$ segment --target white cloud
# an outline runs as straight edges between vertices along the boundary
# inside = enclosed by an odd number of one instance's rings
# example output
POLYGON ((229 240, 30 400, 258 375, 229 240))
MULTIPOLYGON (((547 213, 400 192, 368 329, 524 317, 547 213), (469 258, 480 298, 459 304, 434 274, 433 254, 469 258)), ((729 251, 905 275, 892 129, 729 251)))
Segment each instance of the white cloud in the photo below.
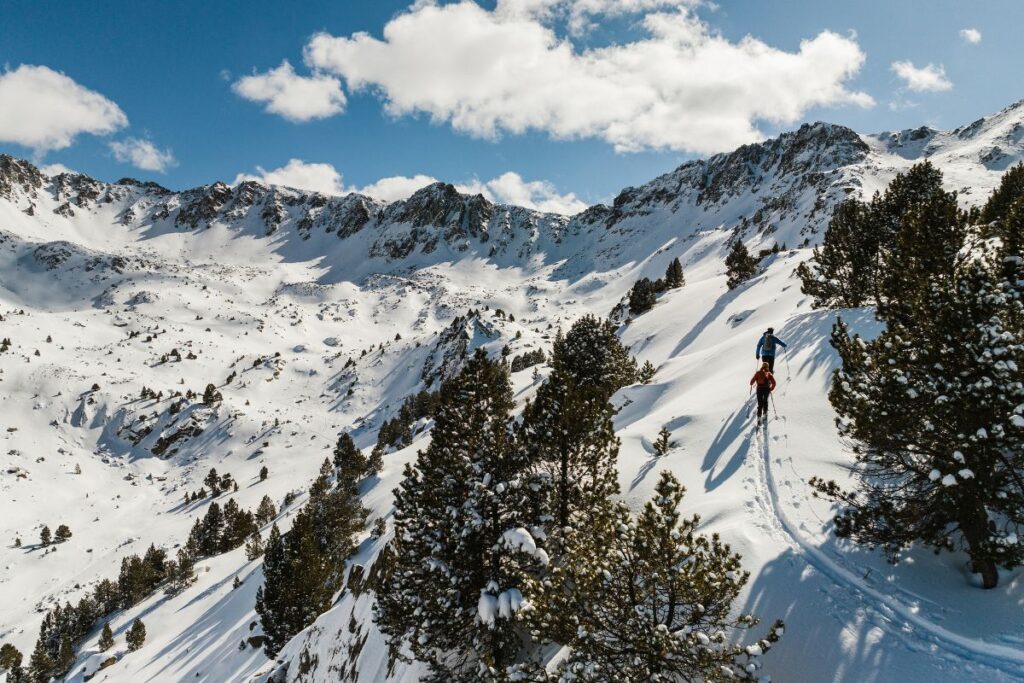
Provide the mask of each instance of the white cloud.
MULTIPOLYGON (((420 189, 439 181, 435 178, 425 174, 386 177, 363 187, 346 186, 341 173, 330 163, 310 163, 292 158, 285 166, 270 171, 257 166, 257 174, 237 174, 233 184, 249 180, 338 196, 356 192, 388 203, 405 199, 420 189)), ((454 184, 463 194, 483 194, 489 201, 520 206, 540 211, 567 214, 578 213, 588 206, 572 193, 560 195, 554 185, 546 181, 526 181, 517 173, 507 172, 491 180, 484 182, 477 180, 454 184)))
POLYGON ((318 73, 308 77, 297 75, 290 63, 286 59, 280 66, 265 73, 245 76, 231 85, 234 92, 247 100, 266 103, 265 110, 279 115, 293 122, 303 122, 327 117, 342 113, 345 109, 346 101, 339 79, 318 73))
POLYGON ((75 171, 60 163, 53 163, 45 165, 39 167, 39 169, 43 174, 51 177, 65 173, 73 174, 75 171))
POLYGON ((578 35, 596 27, 592 18, 599 16, 610 17, 639 14, 669 8, 692 7, 700 4, 700 0, 498 0, 495 11, 498 16, 521 18, 534 18, 544 21, 565 17, 571 32, 578 35))
POLYGON ((411 177, 401 176, 395 176, 383 178, 369 185, 359 188, 354 188, 351 190, 386 202, 392 202, 407 198, 416 191, 431 184, 438 182, 436 178, 421 174, 417 174, 411 177))
POLYGON ((136 138, 127 138, 120 141, 113 141, 109 143, 109 147, 113 153, 116 160, 123 163, 129 163, 142 170, 153 171, 162 173, 178 164, 170 149, 161 150, 148 140, 136 138))
POLYGON ((82 86, 67 76, 48 67, 22 64, 17 69, 0 72, 0 141, 19 144, 33 149, 38 154, 71 146, 77 135, 84 133, 100 135, 110 134, 127 125, 127 117, 117 104, 98 93, 82 86))
POLYGON ((342 175, 329 163, 309 163, 293 158, 284 166, 269 171, 261 167, 257 167, 258 174, 238 174, 235 179, 233 185, 248 180, 252 180, 270 185, 279 185, 303 190, 319 192, 330 195, 342 195, 352 191, 345 188, 342 181, 342 175))
POLYGON ((381 96, 387 113, 398 116, 422 113, 474 136, 493 138, 505 132, 545 131, 556 138, 598 137, 621 151, 664 148, 705 153, 726 150, 764 137, 756 123, 792 124, 813 106, 852 104, 871 107, 873 100, 865 93, 849 90, 846 83, 857 74, 866 57, 854 39, 826 31, 802 42, 796 53, 777 49, 751 36, 734 43, 719 35, 682 3, 650 0, 624 0, 632 13, 679 4, 677 11, 647 11, 642 20, 645 38, 600 48, 580 49, 556 31, 548 18, 561 6, 585 16, 619 11, 611 0, 503 0, 493 12, 465 0, 451 4, 420 2, 385 24, 381 40, 361 32, 344 38, 318 33, 307 44, 304 58, 310 67, 342 76, 350 90, 368 90, 381 96))
POLYGON ((547 181, 525 181, 518 173, 507 172, 487 182, 473 186, 465 186, 467 190, 475 190, 492 201, 524 207, 539 211, 572 215, 586 209, 588 205, 580 200, 572 193, 561 195, 553 184, 547 181))
POLYGON ((932 92, 947 91, 953 89, 953 84, 946 76, 943 65, 936 65, 930 63, 923 67, 917 68, 911 61, 898 61, 892 63, 890 69, 903 81, 908 89, 915 92, 932 92))
POLYGON ((960 38, 969 44, 977 44, 981 42, 982 38, 981 32, 975 28, 964 28, 959 31, 960 38))

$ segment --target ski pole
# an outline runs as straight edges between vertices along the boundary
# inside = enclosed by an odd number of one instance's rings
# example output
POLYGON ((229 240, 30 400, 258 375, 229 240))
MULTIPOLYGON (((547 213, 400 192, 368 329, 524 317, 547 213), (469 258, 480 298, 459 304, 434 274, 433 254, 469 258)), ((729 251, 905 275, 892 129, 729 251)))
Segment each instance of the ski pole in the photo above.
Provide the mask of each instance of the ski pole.
POLYGON ((773 392, 769 392, 769 398, 770 396, 772 406, 776 419, 778 419, 777 409, 776 411, 773 395, 773 392))
POLYGON ((783 350, 785 354, 785 358, 787 369, 787 381, 791 381, 791 374, 790 365, 788 362, 788 352, 785 347, 783 350))

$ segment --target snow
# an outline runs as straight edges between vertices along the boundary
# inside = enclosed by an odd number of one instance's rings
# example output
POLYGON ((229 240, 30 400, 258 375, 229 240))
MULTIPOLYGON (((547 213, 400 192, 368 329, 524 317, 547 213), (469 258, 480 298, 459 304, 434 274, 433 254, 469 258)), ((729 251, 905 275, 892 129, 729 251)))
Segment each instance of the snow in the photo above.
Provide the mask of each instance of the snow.
MULTIPOLYGON (((881 554, 834 538, 831 505, 811 496, 806 481, 814 475, 850 485, 844 465, 852 458, 836 435, 827 393, 837 359, 827 340, 837 313, 812 310, 792 273, 819 236, 807 231, 828 217, 811 212, 819 197, 833 203, 849 187, 868 196, 927 152, 965 203, 981 202, 1020 147, 1013 131, 1024 118, 1020 104, 960 132, 861 136, 870 151, 826 174, 828 186, 805 187, 770 165, 756 166, 758 193, 737 184, 716 201, 698 205, 686 165, 637 191, 667 192, 678 199, 647 204, 611 225, 510 211, 506 230, 494 224, 486 242, 472 235, 446 243, 443 234, 429 253, 420 245, 399 259, 380 255, 380 245, 413 232, 406 222, 346 235, 316 227, 302 236, 290 217, 271 235, 256 214, 239 210, 193 230, 152 216, 165 198, 134 187, 112 186, 113 200, 72 207, 70 218, 52 211, 68 199, 49 190, 0 198, 0 334, 14 344, 0 359, 0 640, 30 654, 43 613, 57 601, 74 600, 101 578, 115 576, 122 557, 156 544, 173 549, 210 502, 182 503, 211 467, 232 474, 241 488, 230 496, 250 510, 267 494, 279 505, 286 493, 306 490, 341 430, 350 430, 359 448, 372 448, 377 428, 410 393, 423 388, 424 363, 439 367, 455 345, 438 345, 439 335, 471 307, 482 317, 458 332, 469 349, 549 350, 555 329, 589 312, 606 315, 639 277, 660 278, 672 257, 681 257, 688 284, 661 296, 653 310, 625 325, 621 337, 639 359, 659 368, 651 384, 626 388, 616 395, 622 498, 637 510, 651 497, 661 469, 671 469, 687 488, 682 513, 702 515, 701 530, 719 533, 742 557, 751 578, 736 608, 786 622, 786 636, 763 659, 765 678, 820 681, 1011 681, 1024 679, 1023 572, 1003 572, 999 588, 985 592, 969 584, 965 556, 912 548, 903 562, 890 566, 881 554), (760 332, 770 324, 790 346, 777 361, 776 418, 763 433, 752 429, 748 391, 750 356, 760 332), (722 261, 734 228, 754 251, 784 242, 790 247, 764 259, 763 273, 734 290, 726 289, 722 261), (167 397, 172 390, 201 390, 213 381, 225 398, 216 410, 197 405, 170 417, 167 397), (770 196, 793 189, 794 208, 758 225, 737 228, 770 196), (193 414, 202 430, 162 457, 151 449, 193 414), (68 523, 74 536, 48 553, 37 544, 40 527, 68 523), (656 459, 648 447, 664 425, 679 447, 656 459), (129 437, 144 415, 152 431, 134 443, 129 437), (143 386, 165 393, 162 401, 138 399, 143 386), (183 360, 159 362, 174 347, 183 360), (514 316, 516 322, 493 315, 497 307, 514 316), (120 220, 131 207, 137 220, 120 220)), ((240 549, 200 562, 197 583, 177 596, 158 593, 111 618, 117 660, 94 681, 264 681, 277 666, 256 647, 238 645, 260 631, 253 605, 262 570, 240 549), (137 653, 124 650, 124 632, 137 616, 147 623, 147 643, 137 653)), ((339 670, 354 670, 359 681, 416 681, 423 671, 415 662, 388 667, 387 644, 372 622, 373 591, 343 591, 334 606, 281 652, 283 662, 309 655, 311 681, 336 680, 339 670)), ((431 438, 424 428, 410 446, 386 455, 383 471, 360 488, 371 520, 389 516, 402 469, 431 438)), ((510 618, 526 605, 518 590, 498 586, 481 594, 477 613, 483 623, 510 618)), ((79 682, 99 667, 98 628, 83 645, 68 680, 79 682)), ((512 376, 517 407, 529 400, 548 371, 544 365, 512 376)), ((502 535, 506 546, 539 556, 536 531, 516 527, 502 535)), ((369 570, 389 536, 375 540, 367 532, 351 564, 369 570)), ((869 309, 840 311, 851 328, 869 338, 879 329, 869 309)), ((975 475, 954 452, 957 474, 931 473, 947 487, 975 475)), ((306 498, 301 493, 276 521, 284 529, 306 498)))

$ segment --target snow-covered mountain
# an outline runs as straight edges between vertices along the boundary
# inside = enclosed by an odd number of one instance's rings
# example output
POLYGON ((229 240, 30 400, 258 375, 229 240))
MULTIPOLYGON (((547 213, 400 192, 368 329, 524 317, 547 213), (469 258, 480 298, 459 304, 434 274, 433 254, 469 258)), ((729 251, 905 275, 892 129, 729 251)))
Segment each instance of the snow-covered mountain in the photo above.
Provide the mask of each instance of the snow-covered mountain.
MULTIPOLYGON (((764 662, 777 681, 1024 680, 1021 573, 1007 575, 996 590, 983 592, 965 585, 964 557, 916 552, 894 568, 879 556, 834 540, 828 504, 811 499, 805 482, 813 475, 842 478, 847 453, 836 438, 825 390, 835 358, 827 342, 834 313, 812 310, 791 272, 818 241, 836 203, 847 196, 869 196, 919 160, 931 159, 966 205, 981 203, 1008 167, 1024 158, 1024 101, 952 132, 920 129, 866 135, 821 122, 724 154, 689 163, 571 218, 492 203, 438 182, 390 205, 357 194, 335 197, 246 181, 232 188, 220 182, 180 192, 126 178, 111 184, 77 174, 45 175, 27 161, 0 155, 0 337, 12 341, 0 363, 0 639, 30 653, 44 612, 117 574, 123 556, 182 543, 210 500, 183 502, 211 468, 232 474, 240 489, 229 496, 249 510, 268 494, 279 507, 282 528, 305 500, 304 492, 341 430, 351 430, 360 448, 373 447, 378 429, 411 393, 438 385, 476 347, 517 355, 549 346, 555 330, 586 313, 609 314, 638 277, 659 277, 675 256, 682 260, 688 284, 622 328, 621 336, 638 358, 659 368, 653 382, 617 393, 621 489, 631 506, 648 499, 660 469, 673 469, 690 491, 683 504, 742 553, 752 575, 743 609, 787 622, 787 635, 764 662), (746 387, 758 332, 773 324, 793 354, 779 370, 778 416, 765 440, 750 430, 746 387), (726 288, 722 258, 735 238, 764 255, 762 275, 734 291, 726 288), (171 397, 175 391, 199 393, 212 381, 224 397, 216 407, 171 397), (64 544, 40 547, 40 528, 65 523, 74 535, 64 544), (664 425, 679 446, 661 459, 653 458, 652 441, 664 425), (141 398, 144 386, 161 396, 141 398)), ((368 533, 355 558, 349 587, 329 611, 271 662, 246 640, 259 632, 253 605, 262 570, 239 549, 202 561, 197 584, 177 595, 156 594, 112 620, 119 661, 96 674, 95 681, 264 681, 274 670, 288 681, 416 680, 416 665, 388 666, 383 639, 371 621, 373 560, 387 540, 368 533), (123 632, 141 614, 149 634, 142 650, 126 653, 123 632)), ((409 446, 386 455, 384 470, 362 488, 372 520, 387 515, 403 467, 431 438, 424 422, 409 446)), ((82 648, 69 680, 82 681, 99 667, 98 630, 82 648)), ((517 403, 528 401, 546 372, 514 372, 517 403)), ((843 313, 865 332, 875 325, 869 310, 843 313)))

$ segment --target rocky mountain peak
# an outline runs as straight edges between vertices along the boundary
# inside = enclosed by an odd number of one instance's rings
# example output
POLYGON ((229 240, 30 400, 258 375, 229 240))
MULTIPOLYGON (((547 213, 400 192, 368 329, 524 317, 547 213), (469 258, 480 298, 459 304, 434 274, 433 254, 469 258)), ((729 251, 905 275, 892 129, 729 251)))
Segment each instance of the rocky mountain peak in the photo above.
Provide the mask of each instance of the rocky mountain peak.
POLYGON ((16 188, 26 195, 31 197, 46 183, 46 177, 34 165, 27 161, 15 158, 7 154, 0 154, 0 197, 13 200, 13 194, 16 188))

